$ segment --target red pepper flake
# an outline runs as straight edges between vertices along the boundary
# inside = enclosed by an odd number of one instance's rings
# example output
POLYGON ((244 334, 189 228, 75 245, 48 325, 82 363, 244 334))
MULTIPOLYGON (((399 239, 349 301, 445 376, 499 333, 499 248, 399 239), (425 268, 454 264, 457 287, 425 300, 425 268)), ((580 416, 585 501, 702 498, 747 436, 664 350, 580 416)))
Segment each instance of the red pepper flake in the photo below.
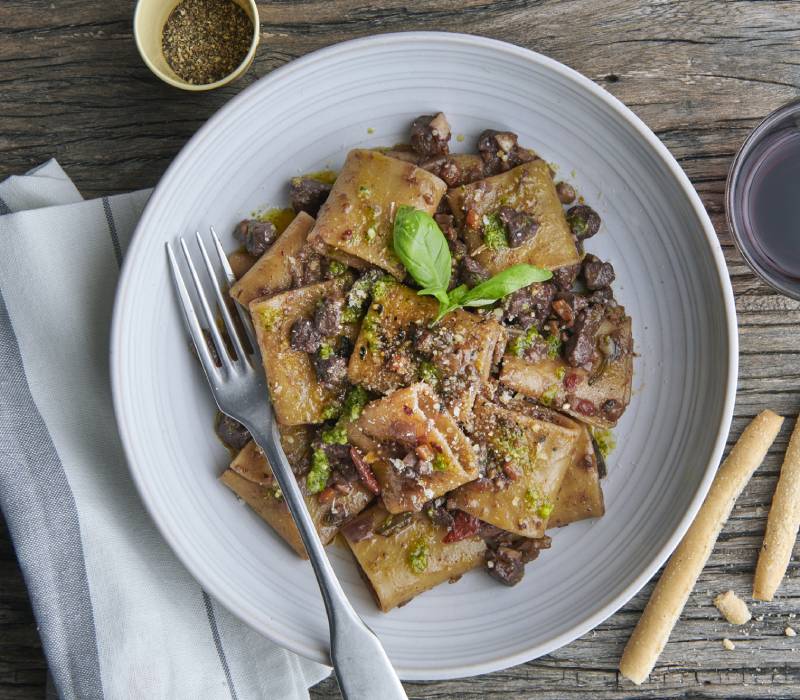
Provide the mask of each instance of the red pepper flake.
POLYGON ((342 240, 349 240, 353 235, 353 230, 348 228, 341 235, 342 240))
POLYGON ((586 399, 578 399, 573 405, 574 410, 583 415, 592 416, 596 414, 597 410, 595 405, 590 401, 586 399))
POLYGON ((350 448, 350 455, 355 468, 358 473, 361 480, 368 489, 376 495, 380 495, 381 489, 373 471, 370 466, 365 460, 360 451, 354 447, 350 448))
POLYGON ((454 517, 454 523, 452 527, 442 540, 443 543, 453 543, 459 541, 477 534, 480 526, 480 519, 459 510, 454 517))
POLYGON ((405 404, 404 404, 402 408, 404 413, 409 416, 413 415, 413 409, 409 406, 405 404))
POLYGON ((564 378, 563 383, 568 392, 574 390, 581 381, 582 378, 580 374, 572 372, 568 372, 564 378))
POLYGON ((470 208, 466 214, 465 222, 467 227, 472 230, 476 230, 479 226, 480 220, 478 213, 475 209, 470 208))

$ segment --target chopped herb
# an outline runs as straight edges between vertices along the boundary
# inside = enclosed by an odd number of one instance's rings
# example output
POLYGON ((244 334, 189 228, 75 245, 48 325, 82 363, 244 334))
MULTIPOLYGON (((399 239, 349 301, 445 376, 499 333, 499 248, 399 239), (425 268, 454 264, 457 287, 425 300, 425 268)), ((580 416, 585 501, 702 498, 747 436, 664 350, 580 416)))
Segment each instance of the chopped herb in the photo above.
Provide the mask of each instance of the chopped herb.
POLYGON ((273 497, 277 500, 282 500, 283 498, 283 494, 281 488, 276 485, 271 489, 271 493, 273 497))
POLYGON ((547 520, 551 514, 554 508, 553 504, 547 501, 537 487, 533 487, 526 490, 524 498, 526 507, 530 510, 535 512, 537 516, 543 520, 547 520))
POLYGON ((427 543, 424 539, 419 539, 412 544, 409 550, 408 557, 408 564, 412 571, 417 574, 421 574, 428 568, 429 548, 427 543))
POLYGON ((449 470, 449 462, 441 453, 437 453, 434 457, 432 461, 432 470, 442 472, 449 470))
POLYGON ((322 414, 323 420, 331 420, 336 418, 341 414, 342 406, 338 404, 333 404, 324 408, 322 414))
POLYGON ((322 431, 321 436, 322 441, 326 444, 346 445, 348 441, 347 432, 347 423, 340 421, 330 428, 322 431))
POLYGON ((428 360, 423 360, 420 364, 418 372, 420 380, 428 384, 433 387, 437 386, 440 380, 441 374, 440 370, 431 362, 428 360))
POLYGON ((614 435, 610 429, 591 428, 591 433, 597 445, 601 455, 604 459, 608 457, 611 452, 616 448, 616 440, 614 435))
POLYGON ((385 296, 391 286, 393 286, 395 282, 393 278, 387 275, 385 275, 373 282, 372 289, 372 295, 374 300, 379 300, 385 296))
POLYGON ((545 340, 547 345, 547 353, 548 357, 552 359, 556 359, 559 355, 561 350, 562 343, 558 335, 551 335, 553 334, 547 336, 545 340))
POLYGON ((273 330, 276 325, 283 315, 281 309, 268 307, 260 310, 259 315, 264 328, 269 331, 273 330))
POLYGON ((318 353, 321 359, 325 360, 333 356, 334 350, 330 343, 324 342, 320 346, 318 353))
POLYGON ((311 468, 306 477, 306 486, 310 494, 316 494, 321 492, 326 486, 331 472, 330 463, 324 450, 318 448, 313 450, 311 468))
POLYGON ((556 369, 555 374, 556 378, 560 381, 563 380, 566 374, 566 369, 564 366, 560 366, 556 369))
POLYGON ((370 226, 367 230, 365 235, 367 240, 367 241, 371 241, 375 239, 377 232, 374 226, 370 226))
POLYGON ((540 333, 535 326, 531 326, 525 333, 515 338, 509 345, 509 351, 517 357, 521 357, 525 351, 529 349, 535 340, 541 337, 540 333))
POLYGON ((326 444, 333 444, 344 445, 348 443, 347 430, 349 423, 356 420, 360 415, 368 399, 366 391, 361 386, 355 386, 347 393, 336 424, 321 433, 322 441, 326 444))
POLYGON ((525 471, 529 470, 531 466, 531 456, 528 441, 522 429, 517 425, 504 423, 495 429, 488 445, 500 461, 514 464, 525 471))
POLYGON ((362 185, 358 189, 358 194, 359 198, 366 199, 371 196, 371 191, 369 187, 362 185))
POLYGON ((328 270, 330 274, 336 277, 343 275, 348 271, 348 266, 340 261, 334 260, 330 260, 328 264, 328 270))
POLYGON ((484 215, 482 220, 483 224, 483 239, 485 244, 489 249, 494 250, 500 249, 508 247, 508 241, 505 227, 496 213, 491 215, 484 215))
POLYGON ((555 400, 557 396, 559 390, 558 386, 554 384, 550 386, 547 390, 540 395, 539 400, 540 403, 546 406, 551 406, 555 400))

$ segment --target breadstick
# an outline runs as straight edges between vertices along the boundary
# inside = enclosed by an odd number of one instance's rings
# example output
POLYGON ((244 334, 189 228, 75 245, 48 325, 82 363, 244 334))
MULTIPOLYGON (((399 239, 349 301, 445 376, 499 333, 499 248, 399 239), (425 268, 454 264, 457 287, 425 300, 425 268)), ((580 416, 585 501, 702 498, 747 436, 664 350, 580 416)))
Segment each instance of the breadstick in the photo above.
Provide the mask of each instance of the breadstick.
POLYGON ((711 552, 722 527, 728 518, 736 500, 752 474, 762 462, 784 419, 770 411, 763 411, 748 426, 719 469, 707 496, 691 526, 671 557, 624 651, 619 667, 622 674, 638 685, 646 679, 654 666, 711 552))
POLYGON ((754 581, 753 598, 757 600, 771 601, 786 572, 800 524, 800 419, 798 419, 792 434, 781 469, 779 480, 774 493, 769 513, 764 540, 759 555, 754 581))

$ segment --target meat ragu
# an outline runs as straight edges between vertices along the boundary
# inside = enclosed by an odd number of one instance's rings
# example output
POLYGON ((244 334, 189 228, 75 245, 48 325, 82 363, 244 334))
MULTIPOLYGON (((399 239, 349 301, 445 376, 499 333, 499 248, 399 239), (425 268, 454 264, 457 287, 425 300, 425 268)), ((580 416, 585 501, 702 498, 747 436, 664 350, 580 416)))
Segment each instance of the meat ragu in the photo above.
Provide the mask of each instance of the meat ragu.
MULTIPOLYGON (((285 228, 256 218, 239 222, 234 233, 245 249, 235 254, 240 275, 230 295, 251 314, 285 450, 324 544, 340 532, 384 612, 445 581, 454 581, 467 571, 480 566, 501 583, 513 586, 523 578, 525 566, 550 546, 551 529, 604 514, 602 487, 613 428, 629 404, 634 353, 630 319, 613 295, 613 264, 583 251, 592 236, 602 232, 601 218, 568 183, 555 181, 553 169, 511 132, 488 129, 479 135, 474 153, 453 153, 449 121, 442 113, 419 116, 410 126, 409 145, 350 152, 340 173, 294 177, 288 187, 296 219, 285 228), (449 255, 447 281, 439 296, 422 294, 407 260, 393 249, 393 228, 403 207, 419 212, 449 255), (520 263, 544 268, 541 280, 476 307, 443 309, 441 296, 455 298, 520 263)), ((306 554, 265 457, 242 427, 228 419, 218 421, 218 434, 237 455, 220 479, 249 505, 302 556, 306 554)))

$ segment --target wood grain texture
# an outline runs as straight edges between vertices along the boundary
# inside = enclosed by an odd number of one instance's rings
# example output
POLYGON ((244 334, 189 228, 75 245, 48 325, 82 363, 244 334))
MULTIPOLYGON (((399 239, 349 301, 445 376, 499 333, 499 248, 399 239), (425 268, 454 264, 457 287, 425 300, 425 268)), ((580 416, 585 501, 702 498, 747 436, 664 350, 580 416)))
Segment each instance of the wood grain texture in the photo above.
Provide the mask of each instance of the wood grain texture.
MULTIPOLYGON (((592 78, 630 106, 661 138, 692 179, 717 229, 737 298, 741 348, 739 388, 731 439, 765 406, 792 418, 800 409, 800 304, 775 294, 755 278, 734 249, 724 221, 723 192, 729 162, 748 132, 771 110, 800 95, 800 3, 691 0, 640 2, 488 0, 283 0, 261 3, 262 41, 254 66, 238 84, 210 94, 184 94, 156 81, 140 61, 131 36, 132 3, 97 0, 3 0, 0 9, 0 177, 27 169, 55 155, 86 197, 152 186, 181 146, 213 112, 252 81, 298 56, 341 40, 383 32, 415 29, 464 31, 504 39, 547 54, 592 78)), ((648 697, 785 698, 800 697, 800 642, 782 632, 800 613, 800 567, 794 562, 775 602, 753 604, 754 621, 739 629, 726 624, 711 603, 715 594, 730 588, 749 600, 753 570, 781 457, 794 421, 788 420, 765 462, 743 494, 650 681, 637 689, 619 677, 616 667, 621 651, 646 601, 652 584, 596 630, 549 656, 511 669, 463 681, 407 684, 413 698, 643 698, 648 697), (720 640, 727 636, 738 644, 734 652, 723 651, 720 640)), ((0 530, 0 699, 44 697, 45 666, 27 599, 5 530, 0 530)), ((331 678, 311 691, 315 699, 339 697, 331 678)))

